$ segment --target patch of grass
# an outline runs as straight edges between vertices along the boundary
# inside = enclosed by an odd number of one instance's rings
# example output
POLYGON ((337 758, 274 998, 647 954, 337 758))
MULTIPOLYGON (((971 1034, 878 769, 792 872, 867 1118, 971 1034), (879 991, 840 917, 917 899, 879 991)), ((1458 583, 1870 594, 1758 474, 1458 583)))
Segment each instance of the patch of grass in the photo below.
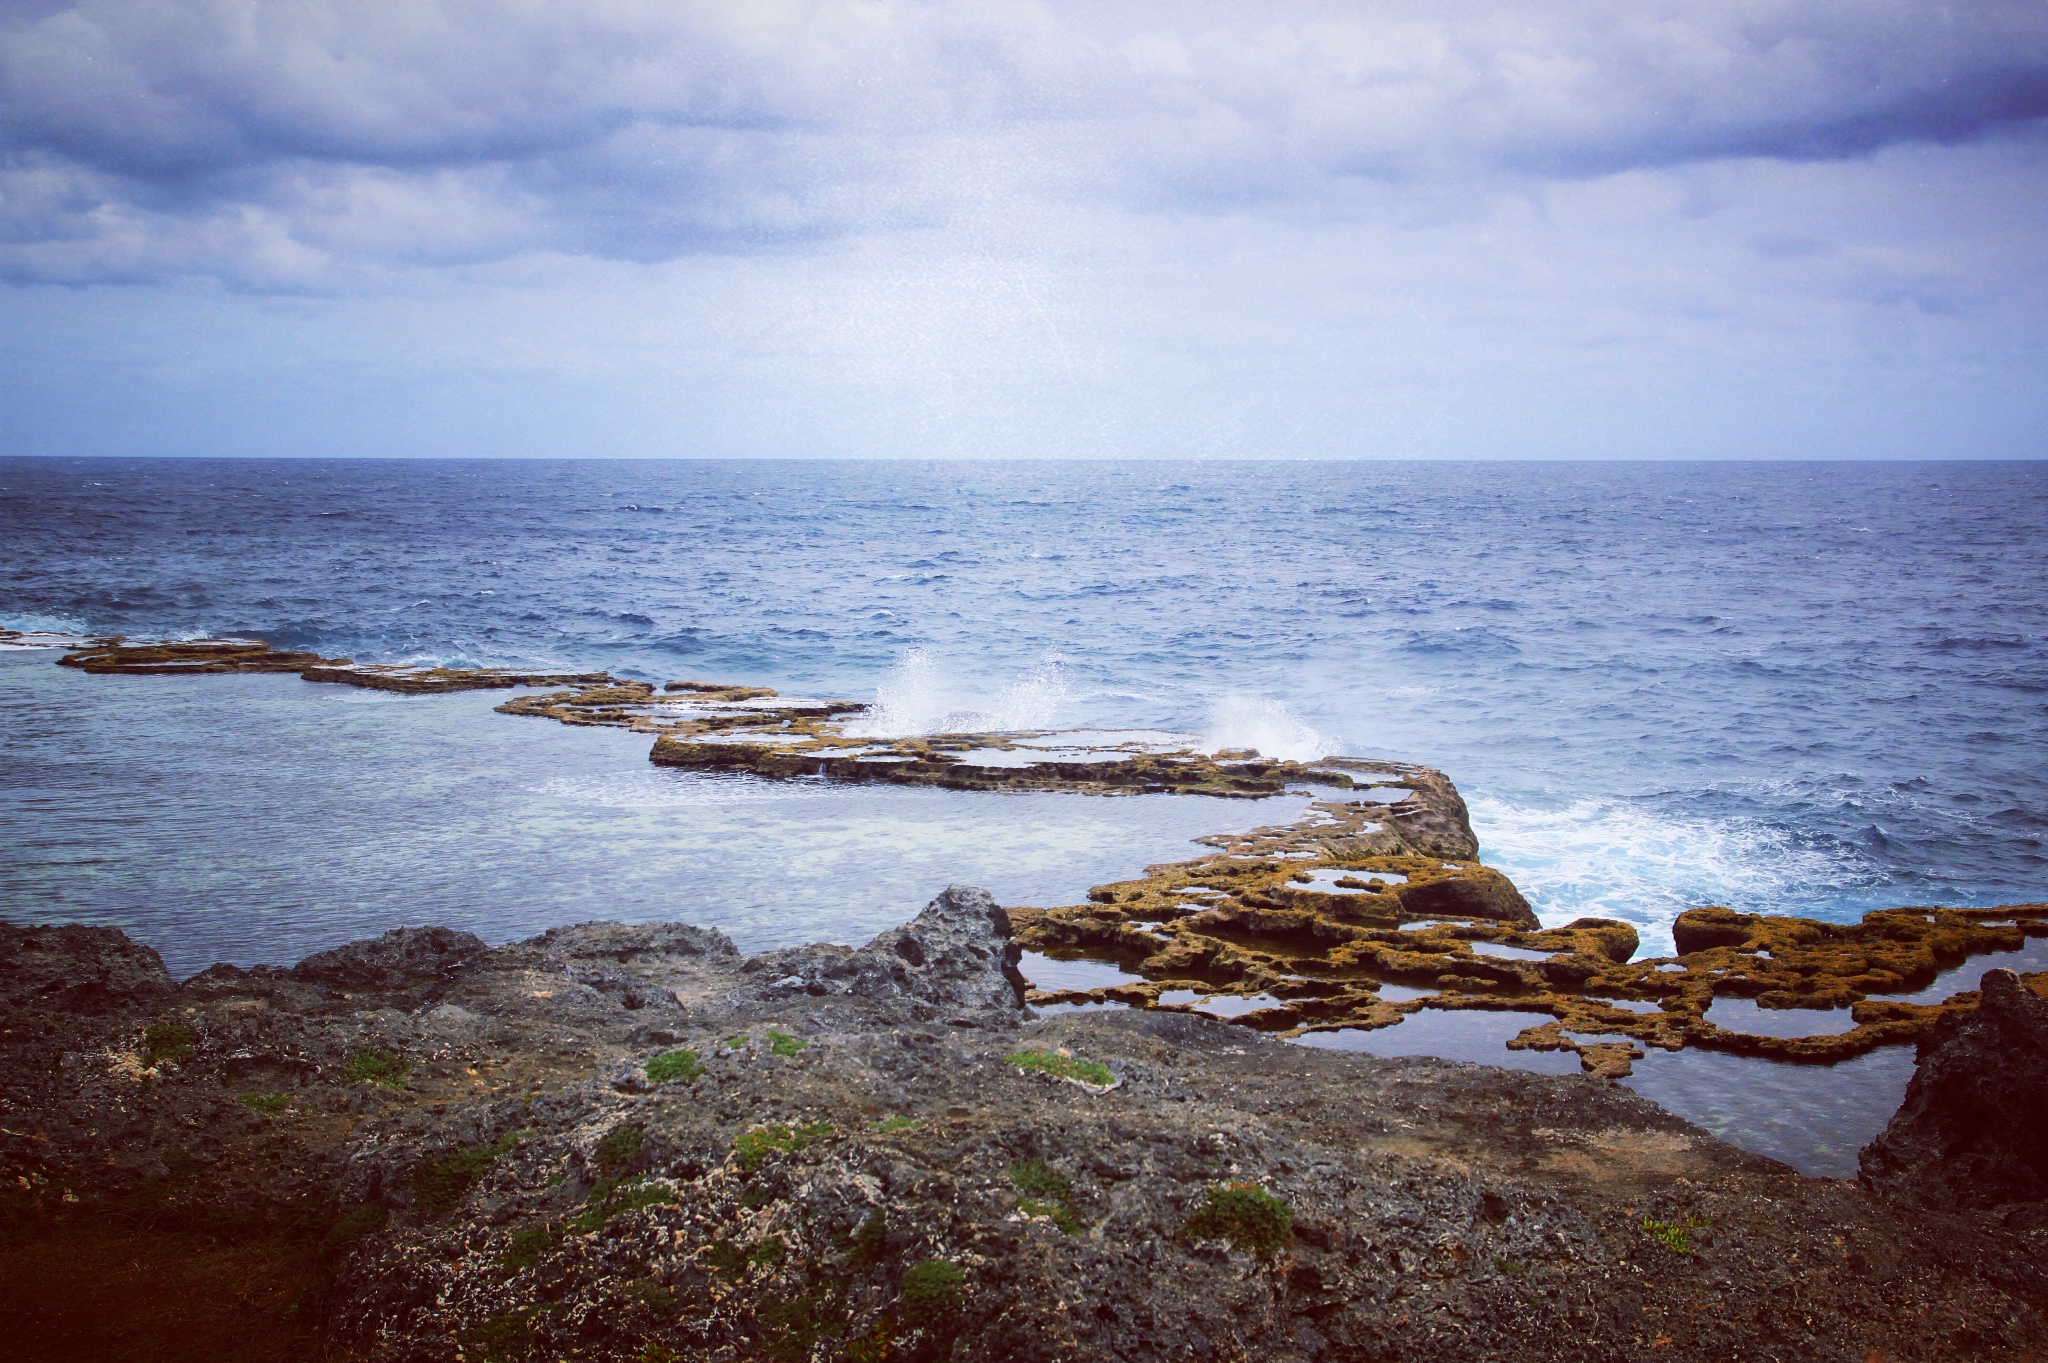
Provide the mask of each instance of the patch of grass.
POLYGON ((194 1052, 195 1037, 190 1029, 179 1023, 155 1023, 145 1028, 140 1059, 143 1068, 152 1069, 164 1061, 182 1062, 191 1058, 194 1052))
POLYGON ((742 1173, 752 1175, 771 1153, 794 1154, 833 1132, 834 1128, 830 1123, 812 1123, 792 1128, 786 1125, 775 1125, 752 1128, 735 1141, 734 1152, 738 1156, 742 1173))
POLYGON ((649 1309, 662 1314, 672 1314, 677 1309, 677 1297, 657 1278, 650 1276, 626 1283, 622 1291, 628 1298, 649 1309))
POLYGON ((359 1205, 337 1218, 325 1233, 321 1248, 323 1253, 334 1253, 348 1248, 367 1236, 381 1229, 388 1219, 388 1210, 383 1204, 373 1202, 359 1205))
POLYGON ((1079 1233, 1081 1226, 1072 1204, 1073 1186, 1066 1176, 1038 1158, 1011 1164, 1007 1171, 1010 1182, 1020 1195, 1018 1209, 1028 1216, 1049 1218, 1066 1235, 1079 1233))
POLYGON ((950 1322, 962 1310, 964 1271, 956 1264, 942 1260, 926 1260, 915 1265, 905 1273, 899 1292, 899 1317, 907 1327, 924 1329, 936 1329, 950 1322))
POLYGON ((652 1082, 663 1083, 678 1079, 691 1083, 705 1072, 694 1049, 678 1049, 666 1052, 647 1061, 644 1067, 645 1076, 652 1082))
POLYGON ((412 1062, 385 1050, 373 1047, 350 1052, 343 1064, 344 1081, 350 1083, 369 1082, 394 1090, 403 1090, 407 1085, 407 1078, 414 1067, 412 1062))
POLYGON ((1705 1218, 1690 1216, 1675 1222, 1661 1222, 1645 1217, 1640 1224, 1640 1229, 1671 1251, 1680 1254, 1692 1254, 1696 1249, 1690 1234, 1694 1230, 1705 1228, 1710 1224, 1705 1218))
POLYGON ((464 1148, 442 1160, 423 1162, 414 1175, 415 1211, 424 1219, 436 1219, 452 1211, 494 1161, 521 1143, 522 1133, 509 1133, 490 1143, 464 1148))
POLYGON ((673 1349, 655 1342, 648 1342, 637 1357, 636 1363, 682 1363, 682 1356, 673 1349))
POLYGON ((787 1244, 779 1234, 772 1234, 756 1242, 744 1243, 723 1237, 714 1240, 705 1252, 705 1262, 713 1272, 731 1282, 741 1281, 756 1267, 771 1267, 781 1263, 788 1256, 787 1244))
POLYGON ((604 1180, 595 1186, 584 1210, 569 1220, 568 1229, 577 1234, 589 1234, 600 1228, 614 1216, 657 1205, 674 1204, 678 1201, 676 1193, 664 1186, 646 1183, 636 1177, 617 1181, 604 1180))
POLYGON ((1291 1237, 1291 1212, 1284 1202, 1254 1183, 1235 1183, 1209 1189, 1204 1204, 1188 1217, 1185 1230, 1196 1239, 1227 1239, 1233 1246, 1262 1260, 1270 1259, 1291 1237))
POLYGON ((845 1348, 846 1363, 885 1363, 894 1353, 895 1340, 890 1321, 884 1320, 876 1323, 868 1334, 847 1342, 845 1348))
POLYGON ((765 1033, 771 1052, 777 1056, 792 1056, 807 1048, 809 1043, 798 1037, 770 1028, 765 1033))
POLYGON ((872 1130, 882 1133, 891 1133, 903 1131, 921 1129, 924 1124, 921 1120, 903 1115, 895 1115, 874 1123, 872 1130))
POLYGON ((1109 1067, 1103 1064, 1048 1052, 1027 1050, 1004 1055, 1004 1062, 1030 1072, 1044 1073, 1056 1078, 1077 1080, 1100 1087, 1106 1087, 1114 1082, 1114 1076, 1109 1067))
POLYGON ((237 1101, 249 1109, 267 1115, 282 1115, 290 1106, 290 1096, 284 1092, 277 1093, 248 1093, 240 1095, 237 1101))
POLYGON ((615 1128, 599 1141, 594 1152, 597 1167, 604 1175, 615 1175, 621 1172, 640 1154, 645 1138, 645 1130, 637 1125, 627 1124, 615 1128))
POLYGON ((767 1336, 769 1357, 784 1363, 799 1363, 812 1357, 817 1345, 840 1328, 844 1321, 845 1312, 838 1293, 828 1284, 812 1283, 800 1294, 767 1294, 756 1306, 756 1315, 767 1336))
POLYGON ((564 1238, 564 1232, 555 1226, 525 1226, 513 1233, 507 1249, 498 1262, 499 1268, 509 1275, 520 1272, 536 1263, 564 1238))
POLYGON ((885 1210, 878 1208, 870 1212, 848 1236, 846 1242, 849 1259, 856 1270, 865 1271, 879 1263, 886 1251, 887 1221, 885 1210))
POLYGON ((748 1039, 745 1034, 739 1034, 726 1039, 725 1044, 731 1049, 738 1050, 744 1047, 748 1039))
POLYGON ((536 1344, 533 1321, 543 1308, 536 1306, 527 1306, 491 1316, 472 1329, 459 1333, 458 1340, 464 1357, 471 1363, 521 1363, 530 1357, 536 1344))

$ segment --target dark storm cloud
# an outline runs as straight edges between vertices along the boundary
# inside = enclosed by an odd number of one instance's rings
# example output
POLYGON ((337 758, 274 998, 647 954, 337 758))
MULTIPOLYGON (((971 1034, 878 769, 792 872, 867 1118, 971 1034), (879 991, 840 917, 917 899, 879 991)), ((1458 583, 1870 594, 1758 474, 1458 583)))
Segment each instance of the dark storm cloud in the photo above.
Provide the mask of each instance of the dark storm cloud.
POLYGON ((754 3, 245 3, 121 0, 10 8, 0 22, 0 269, 14 279, 103 280, 214 273, 256 287, 298 287, 355 268, 482 261, 539 251, 639 260, 758 247, 911 223, 937 223, 992 184, 1079 201, 1200 212, 1327 205, 1356 185, 1470 185, 1519 176, 1576 178, 1730 158, 1845 159, 1906 141, 1965 142, 2048 116, 2048 10, 2036 3, 1866 6, 1802 3, 1128 5, 754 3))

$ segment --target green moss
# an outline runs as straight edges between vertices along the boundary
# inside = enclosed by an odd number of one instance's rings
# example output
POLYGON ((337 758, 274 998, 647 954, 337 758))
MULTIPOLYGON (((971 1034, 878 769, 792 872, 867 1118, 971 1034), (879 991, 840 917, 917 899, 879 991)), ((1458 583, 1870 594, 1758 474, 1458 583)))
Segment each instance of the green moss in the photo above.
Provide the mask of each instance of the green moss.
POLYGON ((1197 1239, 1222 1239, 1260 1259, 1270 1259, 1291 1237, 1291 1212, 1284 1202, 1253 1183, 1235 1183, 1209 1189, 1204 1204, 1187 1219, 1186 1232, 1197 1239))
POLYGON ((1692 1254, 1696 1248, 1691 1237, 1692 1230, 1705 1228, 1710 1224, 1706 1219, 1695 1216, 1689 1216, 1677 1222, 1661 1222, 1645 1217, 1640 1224, 1640 1229, 1671 1251, 1680 1254, 1692 1254))
POLYGON ((885 1254, 887 1235, 887 1220, 885 1210, 878 1208, 869 1213, 847 1237, 848 1258, 856 1270, 864 1271, 877 1265, 885 1254))
POLYGON ((465 1148, 441 1160, 422 1163, 414 1175, 415 1212, 423 1218, 436 1219, 452 1211, 494 1161, 520 1144, 522 1133, 508 1133, 494 1142, 465 1148))
POLYGON ((190 1029, 179 1023, 156 1023, 145 1028, 139 1062, 145 1069, 154 1068, 163 1061, 181 1062, 190 1059, 194 1052, 194 1035, 190 1029))
POLYGON ((696 1053, 693 1049, 678 1049, 663 1053, 646 1062, 644 1069, 647 1078, 654 1083, 663 1083, 678 1079, 691 1083, 705 1072, 696 1053))
POLYGON ((1004 1062, 1028 1071, 1044 1073, 1057 1078, 1078 1080, 1099 1087, 1106 1087, 1114 1082, 1114 1075, 1106 1065, 1047 1052, 1026 1050, 1009 1054, 1003 1057, 1004 1062))
POLYGON ((682 1356, 673 1349, 655 1342, 648 1342, 637 1357, 636 1363, 682 1363, 682 1356))
POLYGON ((343 1063, 343 1075, 346 1083, 369 1082, 394 1090, 404 1089, 407 1085, 407 1077, 414 1067, 412 1062, 387 1051, 375 1048, 367 1048, 351 1052, 343 1063))
POLYGON ((798 1037, 770 1028, 765 1032, 771 1052, 778 1056, 792 1056, 807 1048, 809 1043, 798 1037))
POLYGON ((747 1038, 743 1033, 727 1038, 725 1044, 731 1049, 738 1050, 746 1046, 747 1038))
POLYGON ((650 1276, 632 1281, 624 1285, 623 1292, 625 1296, 650 1310, 663 1314, 673 1314, 678 1304, 675 1294, 657 1278, 650 1276))
POLYGON ((533 1321, 543 1308, 528 1306, 491 1316, 472 1329, 459 1333, 458 1340, 464 1358, 470 1363, 522 1363, 532 1355, 536 1343, 533 1321))
POLYGON ((1079 1232, 1081 1225, 1072 1204, 1073 1189, 1070 1179, 1041 1160, 1034 1159, 1011 1164, 1007 1171, 1009 1180, 1020 1195, 1018 1209, 1028 1216, 1050 1218, 1063 1233, 1071 1235, 1079 1232))
POLYGON ((388 1219, 388 1209, 380 1203, 364 1203, 353 1208, 336 1219, 326 1233, 321 1246, 323 1253, 334 1253, 348 1248, 367 1236, 381 1229, 388 1219))
POLYGON ((615 1128, 599 1141, 594 1152, 597 1166, 602 1173, 612 1176, 622 1171, 639 1155, 645 1140, 645 1130, 637 1125, 627 1124, 615 1128))
POLYGON ((786 1125, 775 1125, 753 1128, 741 1135, 734 1143, 734 1153, 738 1156, 742 1173, 751 1174, 773 1153, 794 1154, 833 1132, 834 1128, 830 1123, 813 1123, 793 1128, 786 1125))
POLYGON ((914 1266, 905 1273, 899 1293, 899 1317, 906 1326, 916 1329, 938 1329, 953 1320, 962 1309, 964 1272, 958 1265, 942 1260, 926 1260, 914 1266))
POLYGON ((239 1096, 237 1101, 254 1111, 268 1115, 281 1115, 289 1108, 290 1096, 282 1092, 277 1093, 247 1093, 239 1096))
POLYGON ((544 1225, 523 1227, 513 1233, 507 1249, 498 1261, 498 1266, 508 1274, 515 1274, 533 1265, 563 1239, 564 1233, 560 1228, 544 1225))
POLYGON ((840 1295, 833 1284, 812 1282, 801 1293, 773 1293, 765 1295, 756 1306, 756 1317, 764 1328, 770 1357, 783 1363, 799 1363, 812 1357, 817 1345, 840 1328, 844 1321, 845 1312, 840 1295))
POLYGON ((676 1193, 665 1186, 645 1183, 637 1177, 616 1181, 602 1180, 595 1186, 585 1208, 569 1221, 568 1226, 573 1233, 586 1234, 594 1232, 615 1216, 657 1205, 674 1204, 678 1201, 676 1193))
POLYGON ((902 1115, 895 1115, 875 1123, 873 1129, 878 1132, 888 1133, 920 1129, 924 1126, 922 1120, 902 1115))

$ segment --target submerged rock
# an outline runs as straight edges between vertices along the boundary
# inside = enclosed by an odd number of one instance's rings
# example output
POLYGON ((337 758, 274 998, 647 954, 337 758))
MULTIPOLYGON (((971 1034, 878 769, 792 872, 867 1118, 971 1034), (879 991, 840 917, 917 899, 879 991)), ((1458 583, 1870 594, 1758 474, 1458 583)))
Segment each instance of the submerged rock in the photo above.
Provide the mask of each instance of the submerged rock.
POLYGON ((1986 1208, 2048 1200, 2048 1000, 2030 991, 2012 970, 1992 970, 1984 976, 1976 1010, 1951 1017, 1922 1042, 1918 1068, 1900 1109, 1882 1134, 1861 1152, 1863 1181, 1887 1195, 1953 1207, 1986 1208))

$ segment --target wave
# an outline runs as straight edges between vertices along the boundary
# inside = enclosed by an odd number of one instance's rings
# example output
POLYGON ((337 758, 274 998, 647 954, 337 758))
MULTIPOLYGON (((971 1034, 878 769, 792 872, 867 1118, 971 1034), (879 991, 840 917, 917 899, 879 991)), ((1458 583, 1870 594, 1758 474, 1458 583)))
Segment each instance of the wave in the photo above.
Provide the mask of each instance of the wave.
POLYGON ((991 695, 975 695, 971 684, 948 669, 926 648, 907 650, 877 688, 876 699, 867 711, 849 721, 843 731, 851 736, 883 738, 954 732, 989 732, 1056 728, 1072 697, 1063 657, 1053 652, 1014 681, 991 695))
POLYGON ((48 613, 27 612, 23 613, 0 614, 0 628, 21 633, 84 635, 90 633, 87 621, 77 616, 48 613))
POLYGON ((1293 714, 1283 702, 1267 697, 1228 693, 1214 701, 1204 735, 1204 746, 1212 751, 1225 748, 1252 748, 1264 756, 1300 761, 1313 761, 1331 754, 1331 742, 1326 736, 1293 714))
POLYGON ((1486 863, 1510 876, 1549 927, 1583 916, 1620 919, 1638 927, 1645 956, 1672 952, 1671 925, 1679 913, 1696 906, 1723 905, 1743 911, 1822 915, 1828 903, 1887 882, 1889 875, 1865 854, 1844 845, 1824 849, 1806 844, 1784 830, 1745 816, 1721 819, 1672 816, 1628 800, 1578 799, 1559 806, 1527 805, 1468 791, 1468 805, 1486 863))

